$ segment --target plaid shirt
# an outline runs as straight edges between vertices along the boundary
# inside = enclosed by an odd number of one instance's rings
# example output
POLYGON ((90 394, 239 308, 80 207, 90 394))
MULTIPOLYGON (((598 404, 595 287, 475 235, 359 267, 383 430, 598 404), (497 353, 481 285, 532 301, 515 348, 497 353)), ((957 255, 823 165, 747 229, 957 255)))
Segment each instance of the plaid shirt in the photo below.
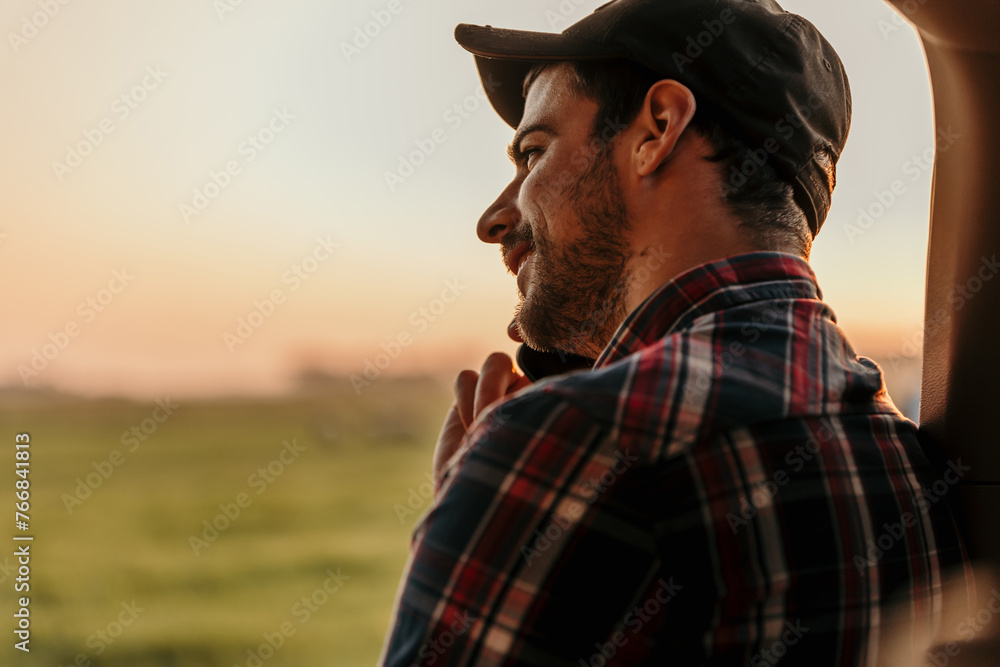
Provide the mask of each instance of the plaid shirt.
POLYGON ((809 264, 791 255, 762 251, 698 266, 662 286, 628 317, 592 369, 544 379, 480 415, 449 464, 439 493, 416 529, 380 665, 774 665, 878 665, 890 595, 911 622, 906 637, 937 631, 940 622, 942 572, 969 564, 943 495, 968 470, 958 460, 933 468, 918 444, 915 424, 901 415, 885 391, 881 370, 870 360, 856 355, 822 297, 809 264))

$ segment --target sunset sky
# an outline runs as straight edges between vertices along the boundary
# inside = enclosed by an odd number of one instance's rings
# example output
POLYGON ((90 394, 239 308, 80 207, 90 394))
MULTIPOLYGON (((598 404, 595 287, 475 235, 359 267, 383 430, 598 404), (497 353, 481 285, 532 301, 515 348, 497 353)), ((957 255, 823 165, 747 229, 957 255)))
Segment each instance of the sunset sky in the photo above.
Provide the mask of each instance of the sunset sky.
MULTIPOLYGON (((502 2, 179 0, 170 2, 10 0, 1 8, 0 104, 0 309, 0 384, 18 384, 36 356, 32 385, 145 397, 281 391, 304 366, 357 374, 393 340, 409 340, 385 374, 477 368, 489 351, 517 349, 504 333, 517 299, 514 279, 504 270, 497 247, 485 245, 475 235, 475 222, 514 174, 504 150, 513 133, 485 102, 472 57, 455 43, 452 31, 460 21, 558 33, 606 0, 506 0, 502 2), (410 174, 400 161, 430 140, 435 150, 410 174), (260 325, 240 328, 240 317, 260 325)), ((918 40, 879 0, 786 0, 781 6, 813 21, 841 54, 852 83, 855 115, 829 217, 814 246, 812 261, 826 299, 862 355, 912 353, 921 328, 934 130, 926 71, 918 40), (859 208, 874 213, 870 224, 859 225, 859 208)), ((945 147, 961 134, 939 127, 945 147)))

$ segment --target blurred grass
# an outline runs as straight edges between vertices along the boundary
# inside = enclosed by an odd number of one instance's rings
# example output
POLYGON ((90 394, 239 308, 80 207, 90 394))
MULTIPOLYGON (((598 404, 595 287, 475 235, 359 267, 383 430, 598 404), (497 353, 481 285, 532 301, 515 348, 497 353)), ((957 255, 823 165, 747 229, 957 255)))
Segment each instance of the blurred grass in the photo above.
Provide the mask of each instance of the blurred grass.
MULTIPOLYGON (((312 379, 298 395, 284 398, 173 402, 181 407, 133 452, 119 441, 123 433, 152 415, 155 404, 79 398, 13 391, 0 392, 0 436, 3 440, 6 488, 0 495, 13 503, 13 437, 24 430, 31 434, 32 635, 30 656, 14 650, 8 640, 0 650, 0 665, 71 665, 83 653, 92 665, 132 667, 257 665, 250 655, 287 621, 296 630, 264 664, 270 666, 373 665, 379 654, 414 525, 430 501, 401 521, 393 509, 425 482, 440 421, 451 401, 450 390, 430 380, 379 380, 357 397, 347 381, 312 379), (252 503, 196 557, 188 542, 221 512, 219 503, 233 503, 240 492, 248 494, 252 503), (63 499, 116 448, 126 459, 82 504, 68 511, 63 499), (247 478, 277 458, 285 440, 306 448, 261 494, 247 478), (132 601, 144 611, 100 654, 96 631, 106 629, 132 601), (312 612, 297 603, 322 589, 329 569, 350 578, 312 612)), ((13 575, 0 572, 5 636, 13 629, 13 575)), ((13 549, 0 551, 0 566, 13 549)))

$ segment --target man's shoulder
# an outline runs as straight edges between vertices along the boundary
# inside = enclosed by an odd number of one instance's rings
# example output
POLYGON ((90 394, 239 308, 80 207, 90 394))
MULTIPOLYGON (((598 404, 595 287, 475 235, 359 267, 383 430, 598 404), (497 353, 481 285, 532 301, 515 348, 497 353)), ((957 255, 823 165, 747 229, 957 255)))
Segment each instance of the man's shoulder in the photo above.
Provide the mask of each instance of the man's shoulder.
POLYGON ((587 422, 609 427, 615 424, 616 408, 624 391, 627 391, 627 370, 622 367, 607 367, 600 369, 578 371, 544 378, 511 395, 484 418, 494 426, 508 424, 517 424, 523 427, 545 426, 558 416, 568 414, 580 423, 587 422))
POLYGON ((615 422, 621 402, 633 389, 633 372, 628 362, 635 354, 618 362, 603 367, 571 372, 545 378, 525 388, 510 400, 509 410, 522 410, 562 408, 580 412, 584 418, 609 424, 615 422))
POLYGON ((800 304, 797 313, 787 305, 755 304, 706 315, 612 363, 597 368, 548 378, 523 390, 498 409, 499 415, 541 424, 555 411, 572 412, 577 419, 624 431, 659 434, 677 444, 690 443, 715 433, 762 422, 830 414, 891 413, 896 411, 885 393, 881 369, 869 360, 857 357, 838 326, 824 315, 823 303, 800 304))
MULTIPOLYGON (((664 349, 655 362, 656 351, 646 349, 605 366, 545 378, 517 392, 483 416, 475 431, 474 438, 481 440, 505 440, 513 437, 522 439, 543 436, 553 439, 586 440, 597 437, 628 444, 656 432, 655 420, 675 402, 681 409, 686 398, 683 391, 675 395, 664 395, 655 388, 661 385, 676 386, 680 378, 670 377, 675 371, 671 362, 660 363, 672 356, 664 349)), ((676 344, 674 339, 666 339, 657 344, 661 349, 676 344)))
POLYGON ((513 394, 483 417, 482 435, 549 432, 569 426, 578 431, 589 426, 619 435, 660 433, 679 443, 689 441, 706 431, 704 421, 710 417, 730 426, 749 418, 772 419, 775 414, 763 414, 761 407, 782 397, 781 378, 743 371, 741 364, 731 364, 720 375, 717 361, 717 346, 709 327, 696 326, 666 336, 623 358, 604 366, 545 378, 513 394), (757 408, 744 415, 727 415, 712 407, 712 398, 720 392, 724 388, 722 399, 727 399, 732 394, 748 394, 738 404, 741 408, 752 402, 757 408))
POLYGON ((705 417, 741 423, 754 419, 773 419, 786 411, 781 406, 786 396, 787 373, 783 366, 784 345, 775 345, 765 340, 740 343, 739 327, 732 322, 724 326, 706 320, 667 335, 616 361, 596 368, 547 378, 524 389, 503 406, 508 414, 546 413, 554 409, 577 410, 583 418, 627 429, 646 429, 671 419, 683 421, 690 427, 705 417), (730 396, 734 398, 732 406, 727 406, 730 396))

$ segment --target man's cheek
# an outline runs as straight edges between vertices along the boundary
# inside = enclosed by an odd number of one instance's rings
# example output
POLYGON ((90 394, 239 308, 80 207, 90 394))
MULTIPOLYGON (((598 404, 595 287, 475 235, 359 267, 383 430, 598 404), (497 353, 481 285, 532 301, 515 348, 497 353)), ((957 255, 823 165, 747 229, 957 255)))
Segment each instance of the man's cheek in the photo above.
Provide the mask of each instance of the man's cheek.
POLYGON ((533 180, 531 176, 521 187, 520 210, 526 214, 530 213, 536 219, 540 219, 540 209, 550 210, 555 202, 555 194, 550 187, 547 186, 545 181, 541 180, 533 180))
POLYGON ((571 161, 572 166, 580 173, 586 170, 593 161, 596 155, 596 149, 592 144, 589 150, 590 151, 582 150, 575 155, 571 161))
POLYGON ((570 169, 566 169, 560 172, 556 186, 559 193, 566 193, 571 186, 577 182, 577 177, 570 169))

